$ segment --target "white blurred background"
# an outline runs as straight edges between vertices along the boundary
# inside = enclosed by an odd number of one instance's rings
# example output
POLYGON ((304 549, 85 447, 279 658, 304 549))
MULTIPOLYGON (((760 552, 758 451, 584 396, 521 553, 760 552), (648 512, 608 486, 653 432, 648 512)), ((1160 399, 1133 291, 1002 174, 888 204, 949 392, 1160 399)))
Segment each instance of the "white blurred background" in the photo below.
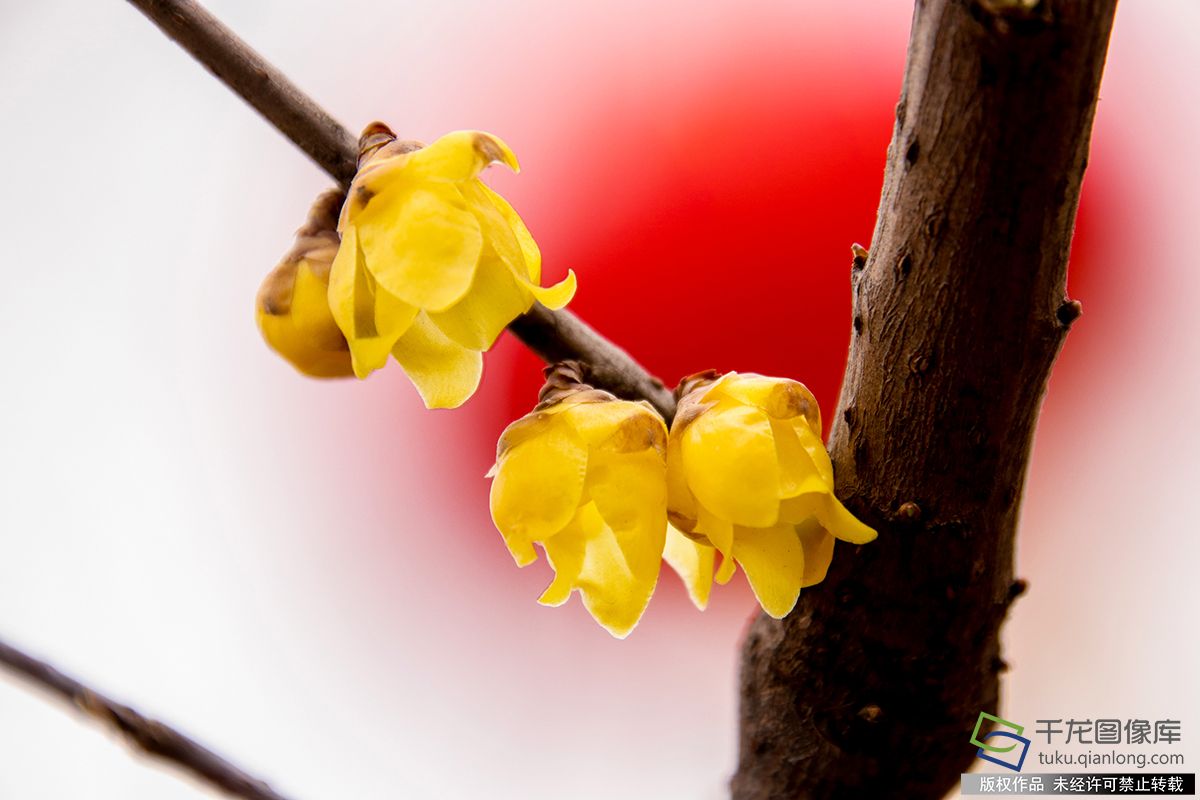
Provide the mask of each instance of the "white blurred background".
MULTIPOLYGON (((428 415, 394 369, 361 385, 304 382, 265 351, 252 324, 252 296, 327 178, 123 1, 51 2, 0 2, 0 230, 5 235, 0 340, 7 343, 0 412, 0 636, 183 728, 295 797, 720 798, 735 762, 737 644, 753 603, 746 591, 727 591, 703 616, 688 610, 677 585, 663 586, 645 621, 627 642, 613 642, 577 607, 548 611, 532 602, 547 578, 544 565, 517 572, 489 526, 482 475, 506 411, 520 362, 510 346, 493 357, 482 397, 461 416, 428 415)), ((1200 210, 1200 113, 1194 79, 1200 72, 1200 8, 1191 0, 1136 0, 1120 7, 1102 98, 1094 158, 1116 162, 1103 258, 1114 265, 1064 353, 1065 378, 1052 381, 1027 492, 1017 564, 1032 586, 1007 626, 1006 718, 1138 716, 1181 719, 1188 771, 1200 761, 1200 656, 1193 615, 1200 597, 1194 512, 1200 408, 1200 277, 1189 240, 1200 210)), ((549 2, 340 3, 221 0, 209 7, 352 128, 382 116, 406 134, 426 138, 463 126, 495 130, 515 144, 527 170, 569 179, 573 152, 538 152, 560 108, 578 109, 577 85, 604 74, 635 98, 643 81, 670 88, 732 48, 754 43, 745 26, 758 13, 801 42, 847 38, 896 67, 904 55, 907 3, 709 4, 614 2, 595 7, 549 2)), ((6 677, 0 677, 0 798, 200 798, 204 790, 129 755, 115 739, 6 677)))

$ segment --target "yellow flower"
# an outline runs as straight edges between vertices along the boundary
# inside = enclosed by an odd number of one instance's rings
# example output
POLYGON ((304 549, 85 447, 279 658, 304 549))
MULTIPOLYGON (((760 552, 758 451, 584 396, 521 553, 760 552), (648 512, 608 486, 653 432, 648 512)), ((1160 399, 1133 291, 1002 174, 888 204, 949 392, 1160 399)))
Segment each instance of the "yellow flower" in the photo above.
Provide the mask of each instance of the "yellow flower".
POLYGON ((615 637, 624 639, 640 619, 657 583, 667 525, 665 459, 667 429, 661 417, 647 403, 622 401, 603 391, 580 387, 552 394, 531 413, 510 425, 501 436, 491 491, 491 515, 517 565, 524 567, 537 559, 534 543, 541 545, 556 575, 538 601, 544 605, 559 606, 577 589, 592 617, 615 637))
POLYGON ((398 140, 378 122, 364 131, 359 171, 352 184, 338 226, 343 239, 332 269, 328 303, 350 346, 355 374, 362 377, 383 366, 392 354, 415 385, 427 407, 456 407, 473 395, 482 374, 482 351, 488 349, 508 323, 539 301, 550 308, 562 308, 576 290, 574 274, 553 287, 540 287, 541 257, 535 242, 512 207, 477 178, 483 169, 496 161, 518 170, 515 155, 500 139, 473 130, 450 133, 424 148, 398 140))
POLYGON ((339 241, 335 228, 337 211, 344 198, 339 190, 330 190, 318 197, 311 209, 305 225, 299 229, 293 247, 265 279, 256 298, 256 318, 261 332, 268 345, 304 374, 321 378, 349 376, 353 374, 349 348, 329 308, 327 297, 330 271, 339 241))
POLYGON ((711 589, 715 551, 723 556, 715 580, 725 584, 740 563, 761 606, 770 615, 780 619, 793 609, 801 588, 823 581, 832 558, 834 537, 858 545, 874 540, 876 532, 852 516, 834 496, 832 464, 822 441, 819 410, 813 395, 799 382, 750 374, 728 373, 719 378, 707 372, 686 381, 669 436, 668 467, 669 516, 672 524, 663 556, 682 577, 695 604, 703 609, 711 589))

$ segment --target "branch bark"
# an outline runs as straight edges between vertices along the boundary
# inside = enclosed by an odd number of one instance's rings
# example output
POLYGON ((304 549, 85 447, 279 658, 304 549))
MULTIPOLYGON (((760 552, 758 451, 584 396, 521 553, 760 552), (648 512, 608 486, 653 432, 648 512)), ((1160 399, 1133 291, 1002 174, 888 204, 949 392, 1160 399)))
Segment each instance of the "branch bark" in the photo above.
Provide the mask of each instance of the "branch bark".
POLYGON ((0 666, 73 705, 105 726, 123 736, 130 746, 148 755, 182 768, 204 783, 232 796, 249 800, 286 800, 264 783, 180 732, 161 722, 146 717, 129 707, 117 702, 65 675, 47 663, 25 653, 0 640, 0 666))
MULTIPOLYGON (((357 139, 279 71, 194 0, 128 0, 132 4, 288 138, 345 189, 354 177, 358 152, 357 139)), ((508 330, 548 363, 571 359, 589 364, 592 383, 622 398, 648 400, 670 423, 676 406, 671 391, 626 353, 568 311, 550 311, 539 304, 511 324, 508 330)))
POLYGON ((1064 297, 1068 254, 1115 0, 918 0, 870 257, 854 259, 854 335, 830 444, 839 495, 852 511, 881 530, 877 543, 840 553, 825 584, 804 594, 795 611, 783 621, 756 618, 744 643, 741 688, 740 766, 731 786, 737 799, 854 797, 937 798, 952 789, 975 755, 967 740, 979 712, 998 705, 1001 623, 1023 584, 1012 579, 1015 526, 1036 419, 1053 361, 1080 307, 1064 297))

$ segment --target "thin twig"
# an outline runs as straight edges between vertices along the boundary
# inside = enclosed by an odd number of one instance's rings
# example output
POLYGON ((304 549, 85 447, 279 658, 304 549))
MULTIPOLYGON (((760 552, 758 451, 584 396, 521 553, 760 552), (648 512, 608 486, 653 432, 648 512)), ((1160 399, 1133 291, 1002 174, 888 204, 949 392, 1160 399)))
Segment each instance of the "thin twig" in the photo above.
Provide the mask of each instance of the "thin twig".
POLYGON ((251 776, 236 766, 192 739, 160 721, 148 718, 131 708, 115 701, 62 673, 52 666, 11 646, 0 639, 0 666, 59 697, 123 736, 133 748, 182 768, 204 783, 235 797, 251 800, 286 800, 264 782, 251 776))
MULTIPOLYGON (((274 67, 194 0, 128 0, 159 27, 269 121, 345 188, 354 176, 357 153, 356 138, 274 67)), ((674 398, 661 381, 642 368, 632 357, 567 311, 551 311, 538 305, 510 325, 511 332, 547 363, 569 359, 583 361, 591 367, 590 376, 596 385, 624 398, 648 400, 669 422, 674 413, 674 398)))

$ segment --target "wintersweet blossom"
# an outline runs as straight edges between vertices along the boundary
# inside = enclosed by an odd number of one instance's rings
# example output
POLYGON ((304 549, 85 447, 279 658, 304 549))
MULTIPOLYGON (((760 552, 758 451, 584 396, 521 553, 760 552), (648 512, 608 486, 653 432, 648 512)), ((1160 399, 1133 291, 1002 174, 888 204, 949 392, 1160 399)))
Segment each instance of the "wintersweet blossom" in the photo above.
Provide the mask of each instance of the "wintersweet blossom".
POLYGON ((685 381, 669 436, 667 469, 669 515, 672 525, 663 555, 683 579, 694 602, 703 609, 710 593, 716 552, 723 558, 714 578, 725 584, 740 563, 762 608, 773 617, 781 618, 793 609, 802 588, 823 581, 832 558, 834 538, 859 545, 873 540, 877 533, 850 514, 834 495, 832 465, 821 438, 820 412, 814 397, 802 384, 791 380, 731 372, 719 377, 714 373, 703 373, 685 381))
POLYGON ((576 589, 593 618, 616 638, 625 638, 641 618, 657 583, 666 532, 666 424, 648 403, 619 400, 606 392, 585 386, 551 391, 532 412, 508 426, 500 438, 491 491, 492 517, 516 563, 523 567, 537 560, 536 543, 544 550, 556 576, 538 600, 544 605, 561 606, 576 589))
POLYGON ((541 287, 541 258, 537 245, 512 206, 477 178, 486 167, 499 161, 516 171, 519 164, 509 147, 496 137, 478 131, 451 132, 425 147, 397 140, 386 127, 377 122, 363 132, 359 170, 349 190, 339 224, 342 240, 331 272, 328 295, 334 318, 349 343, 355 373, 362 378, 385 364, 390 354, 400 364, 428 407, 456 407, 473 395, 482 374, 482 351, 489 349, 506 325, 538 301, 550 308, 562 308, 576 290, 574 274, 552 287, 541 287))
POLYGON ((334 189, 320 195, 310 210, 308 220, 297 232, 294 245, 265 279, 256 298, 256 320, 267 344, 303 374, 322 378, 351 376, 353 372, 348 345, 330 311, 327 299, 330 269, 340 242, 335 227, 342 194, 334 189))

